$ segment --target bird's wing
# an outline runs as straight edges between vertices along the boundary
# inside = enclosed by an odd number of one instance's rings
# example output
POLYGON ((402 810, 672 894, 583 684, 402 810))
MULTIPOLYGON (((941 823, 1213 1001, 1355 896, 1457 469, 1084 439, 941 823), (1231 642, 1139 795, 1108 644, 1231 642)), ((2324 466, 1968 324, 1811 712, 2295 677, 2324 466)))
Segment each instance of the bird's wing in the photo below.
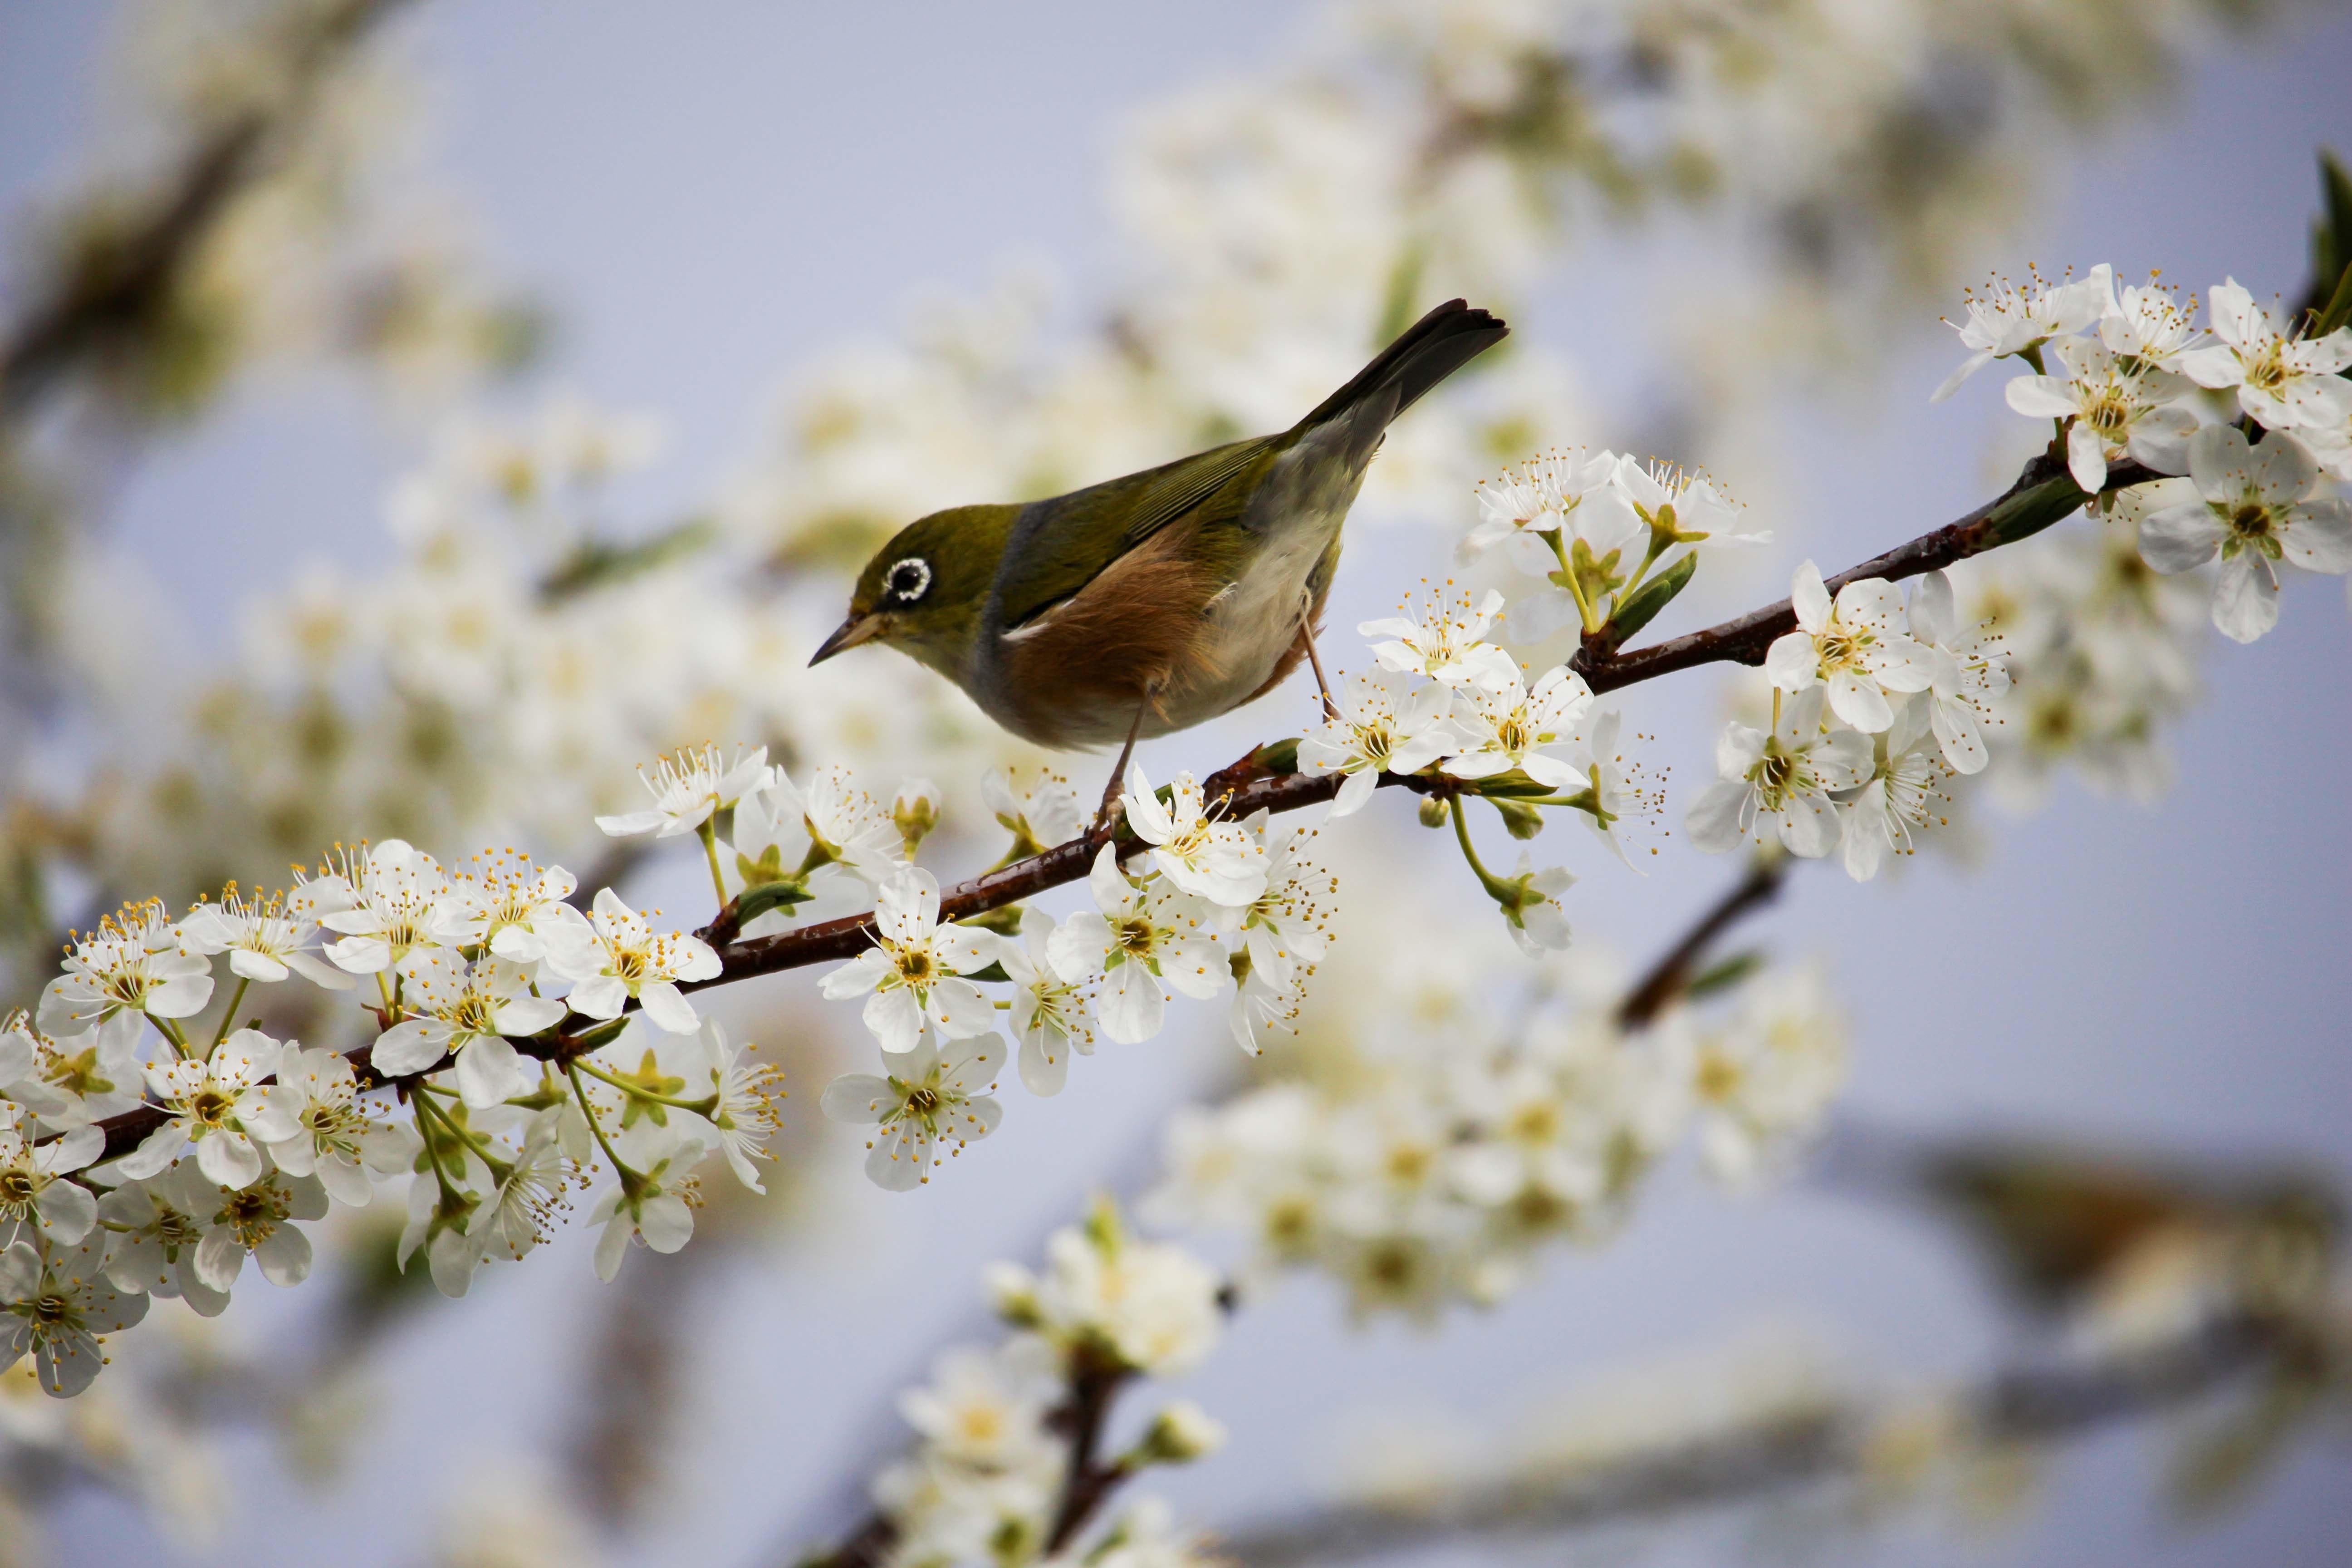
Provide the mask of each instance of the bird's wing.
POLYGON ((1204 524, 1238 519, 1264 467, 1286 438, 1276 435, 1237 442, 1038 503, 1016 532, 999 586, 998 601, 1002 629, 1012 631, 1030 623, 1083 589, 1114 562, 1181 517, 1204 524))

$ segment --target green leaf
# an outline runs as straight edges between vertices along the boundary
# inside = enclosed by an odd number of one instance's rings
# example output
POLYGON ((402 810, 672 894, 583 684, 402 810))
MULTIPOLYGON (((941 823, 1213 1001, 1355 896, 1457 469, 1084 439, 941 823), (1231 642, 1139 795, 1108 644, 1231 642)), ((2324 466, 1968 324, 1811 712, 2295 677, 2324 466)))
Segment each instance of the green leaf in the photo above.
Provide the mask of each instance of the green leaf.
POLYGON ((1681 559, 1637 589, 1615 608, 1612 619, 1615 637, 1621 643, 1637 634, 1688 584, 1696 572, 1697 557, 1695 552, 1684 555, 1681 559))
POLYGON ((593 539, 584 540, 541 581, 538 591, 542 603, 556 604, 623 581, 700 551, 718 541, 718 529, 711 521, 697 517, 636 542, 616 544, 593 539))
POLYGON ((1004 905, 956 922, 962 926, 986 930, 1009 937, 1019 935, 1023 908, 1016 903, 1004 905))
POLYGON ((1685 996, 1694 1001, 1727 990, 1738 984, 1762 965, 1764 959, 1761 951, 1748 950, 1729 956, 1711 965, 1690 980, 1685 988, 1685 996))
POLYGON ((2322 149, 2319 157, 2324 212, 2314 223, 2312 300, 2325 301, 2311 330, 2311 336, 2321 336, 2352 321, 2352 176, 2332 151, 2322 149))

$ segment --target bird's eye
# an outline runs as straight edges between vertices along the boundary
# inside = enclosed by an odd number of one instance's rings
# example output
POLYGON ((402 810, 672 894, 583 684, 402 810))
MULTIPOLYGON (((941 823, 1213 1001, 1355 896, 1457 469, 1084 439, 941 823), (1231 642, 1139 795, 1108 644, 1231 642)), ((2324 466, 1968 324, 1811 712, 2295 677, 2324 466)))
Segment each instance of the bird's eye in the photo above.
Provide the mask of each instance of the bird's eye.
POLYGON ((908 557, 893 563, 886 573, 884 582, 886 596, 895 603, 911 605, 920 600, 931 584, 933 574, 929 562, 918 557, 908 557))

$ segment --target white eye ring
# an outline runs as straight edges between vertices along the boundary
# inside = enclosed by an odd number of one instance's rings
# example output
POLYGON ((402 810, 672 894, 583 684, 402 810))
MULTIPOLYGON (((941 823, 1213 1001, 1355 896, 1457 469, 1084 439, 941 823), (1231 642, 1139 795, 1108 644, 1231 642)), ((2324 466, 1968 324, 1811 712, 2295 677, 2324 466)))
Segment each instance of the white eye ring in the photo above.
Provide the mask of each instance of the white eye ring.
POLYGON ((920 557, 907 557, 893 563, 885 574, 885 591, 890 598, 904 604, 915 604, 925 595, 933 580, 932 568, 920 557), (912 583, 902 581, 902 574, 912 572, 912 583))

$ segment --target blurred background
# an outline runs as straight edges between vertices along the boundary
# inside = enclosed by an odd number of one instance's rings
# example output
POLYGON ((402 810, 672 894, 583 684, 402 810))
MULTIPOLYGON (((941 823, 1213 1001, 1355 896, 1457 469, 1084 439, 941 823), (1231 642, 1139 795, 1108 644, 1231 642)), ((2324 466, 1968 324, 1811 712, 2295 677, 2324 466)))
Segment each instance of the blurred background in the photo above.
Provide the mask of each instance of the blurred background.
MULTIPOLYGON (((2302 296, 2321 146, 2352 147, 2352 13, 2327 4, 1984 1, 938 6, 245 4, 0 8, 0 195, 12 362, 5 396, 7 1003, 28 1001, 58 931, 125 897, 272 878, 336 839, 401 833, 447 856, 513 841, 700 920, 690 851, 619 861, 586 827, 658 748, 709 738, 948 787, 942 879, 995 858, 974 781, 1016 753, 945 687, 878 650, 801 669, 871 542, 933 506, 1053 492, 1293 418, 1352 371, 1389 322, 1459 292, 1509 317, 1513 351, 1399 426, 1354 521, 1325 647, 1360 668, 1349 626, 1450 567, 1475 479, 1559 442, 1702 461, 1776 536, 1767 550, 1712 558, 1662 633, 1775 599, 1801 559, 1836 571, 1997 494, 2042 437, 2001 405, 2000 366, 1937 407, 1962 285, 2034 266, 2302 296)), ((1613 1410, 1644 1434, 1826 1388, 1871 1396, 1964 1384, 2050 1352, 2053 1336, 1887 1154, 2020 1138, 2159 1173, 2283 1171, 2323 1192, 2352 1181, 2352 820, 2342 809, 2352 627, 2341 583, 2297 576, 2263 641, 2219 646, 2189 598, 2194 695, 2084 716, 2072 739, 2014 718, 2001 760, 1918 858, 1870 886, 1809 865, 1742 938, 1776 960, 1822 959, 1849 1023, 1852 1076, 1817 1156, 1768 1192, 1727 1196, 1677 1160, 1608 1247, 1557 1249, 1500 1305, 1368 1316, 1313 1270, 1257 1291, 1188 1392, 1234 1428, 1227 1450, 1160 1486, 1189 1522, 1230 1535, 1395 1473, 1490 1469, 1613 1410)), ((301 1290, 248 1284, 217 1323, 159 1305, 105 1409, 0 1405, 1 1562, 782 1563, 856 1522, 865 1479, 904 1436, 891 1403, 945 1342, 986 1333, 978 1272, 1079 1215, 1090 1193, 1150 1187, 1171 1111, 1234 1094, 1251 1076, 1205 1008, 1143 1047, 1107 1047, 919 1194, 876 1191, 815 1095, 871 1049, 845 1011, 789 975, 730 990, 721 1010, 785 1062, 794 1097, 768 1199, 716 1198, 692 1247, 597 1284, 578 1235, 455 1302, 384 1280, 383 1226, 344 1226, 301 1290)), ((1691 1563, 1793 1552, 1833 1562, 2334 1563, 2352 1521, 2341 1393, 2228 1487, 2183 1481, 2229 1390, 1972 1468, 1953 1492, 1873 1509, 1815 1487, 1567 1536, 1449 1536, 1410 1548, 1433 1563, 1585 1551, 1691 1563)), ((1303 1038, 1345 1038, 1409 983, 1476 991, 1517 950, 1397 800, 1344 825, 1339 947, 1303 1038), (1403 979, 1386 910, 1459 912, 1461 935, 1403 979)), ((1680 846, 1679 817, 1743 689, 1704 670, 1624 694, 1670 801, 1639 879, 1562 826, 1532 847, 1574 869, 1577 951, 1644 962, 1738 874, 1680 846)), ((1143 752, 1152 774, 1211 769, 1309 719, 1299 686, 1143 752)))

